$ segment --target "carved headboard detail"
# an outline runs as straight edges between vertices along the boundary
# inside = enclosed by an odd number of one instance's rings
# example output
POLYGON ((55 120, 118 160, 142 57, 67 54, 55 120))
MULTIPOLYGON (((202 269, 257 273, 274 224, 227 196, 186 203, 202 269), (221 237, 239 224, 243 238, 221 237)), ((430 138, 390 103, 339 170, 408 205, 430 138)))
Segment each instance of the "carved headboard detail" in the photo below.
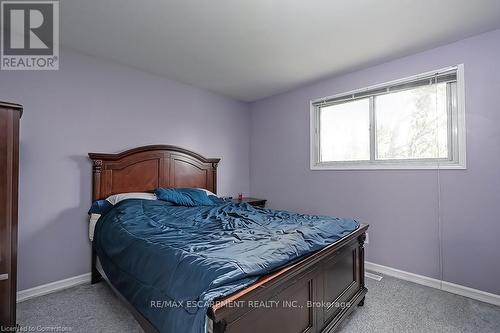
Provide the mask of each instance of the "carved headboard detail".
POLYGON ((217 177, 217 167, 220 159, 208 159, 194 152, 174 146, 166 145, 153 145, 135 148, 118 154, 96 153, 89 153, 89 157, 93 162, 93 200, 104 199, 113 194, 131 192, 149 192, 159 187, 168 187, 172 188, 187 187, 204 188, 216 193, 217 177))

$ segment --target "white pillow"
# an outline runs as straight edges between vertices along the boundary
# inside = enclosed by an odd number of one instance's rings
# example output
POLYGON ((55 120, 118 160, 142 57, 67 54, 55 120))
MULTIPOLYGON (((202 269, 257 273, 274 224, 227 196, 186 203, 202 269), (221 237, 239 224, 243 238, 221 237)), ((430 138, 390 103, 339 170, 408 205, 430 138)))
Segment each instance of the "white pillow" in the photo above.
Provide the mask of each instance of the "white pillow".
POLYGON ((157 196, 153 193, 139 192, 133 192, 131 193, 123 193, 117 194, 110 196, 106 199, 109 202, 113 205, 115 205, 121 201, 128 199, 138 199, 153 200, 157 200, 157 196))
POLYGON ((201 190, 205 192, 206 192, 207 196, 213 195, 214 196, 218 197, 217 195, 210 191, 206 189, 202 188, 197 188, 195 189, 201 190))
POLYGON ((94 233, 96 225, 97 222, 101 215, 102 214, 91 214, 89 218, 89 237, 90 241, 93 241, 94 237, 94 233))

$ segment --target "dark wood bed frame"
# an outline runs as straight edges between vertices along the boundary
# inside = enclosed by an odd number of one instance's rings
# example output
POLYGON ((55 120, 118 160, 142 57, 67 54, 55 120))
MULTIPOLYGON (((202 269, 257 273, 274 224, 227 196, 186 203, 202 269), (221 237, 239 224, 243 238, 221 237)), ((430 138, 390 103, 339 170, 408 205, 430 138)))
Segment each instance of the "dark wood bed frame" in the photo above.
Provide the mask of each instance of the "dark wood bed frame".
MULTIPOLYGON (((356 231, 317 252, 260 279, 248 287, 220 300, 209 308, 207 315, 212 321, 212 329, 213 333, 280 332, 294 333, 305 332, 333 332, 357 305, 362 306, 367 292, 364 281, 364 242, 368 225, 362 225, 356 231)), ((155 145, 136 148, 117 154, 90 153, 89 157, 93 162, 93 200, 104 199, 113 194, 131 192, 147 192, 159 187, 193 187, 204 188, 216 193, 218 159, 209 159, 188 150, 173 146, 163 145, 155 145)), ((158 332, 156 328, 116 290, 105 275, 93 246, 92 251, 92 284, 104 279, 132 313, 146 332, 158 332)))

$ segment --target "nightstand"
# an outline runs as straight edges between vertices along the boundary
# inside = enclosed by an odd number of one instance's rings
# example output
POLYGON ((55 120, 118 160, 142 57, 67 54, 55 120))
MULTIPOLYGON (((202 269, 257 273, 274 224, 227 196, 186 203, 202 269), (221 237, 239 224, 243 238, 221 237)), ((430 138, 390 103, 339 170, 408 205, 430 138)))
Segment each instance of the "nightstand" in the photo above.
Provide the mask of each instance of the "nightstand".
POLYGON ((263 199, 249 197, 245 197, 241 200, 237 199, 234 199, 230 200, 234 203, 247 203, 253 206, 261 208, 264 208, 267 200, 263 199))

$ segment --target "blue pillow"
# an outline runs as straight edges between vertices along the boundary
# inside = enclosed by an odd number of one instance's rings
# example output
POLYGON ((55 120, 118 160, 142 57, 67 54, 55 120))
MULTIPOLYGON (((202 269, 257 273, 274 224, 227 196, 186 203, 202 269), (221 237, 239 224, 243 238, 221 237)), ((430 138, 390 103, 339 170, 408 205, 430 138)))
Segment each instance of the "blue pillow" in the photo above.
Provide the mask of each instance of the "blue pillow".
POLYGON ((88 210, 88 214, 99 214, 103 215, 105 214, 114 207, 109 201, 105 200, 98 200, 94 202, 93 202, 89 211, 88 210))
POLYGON ((211 206, 216 205, 217 201, 214 200, 208 196, 206 192, 198 189, 188 188, 159 188, 155 190, 156 197, 160 200, 166 201, 177 205, 184 206, 194 207, 195 206, 211 206))

